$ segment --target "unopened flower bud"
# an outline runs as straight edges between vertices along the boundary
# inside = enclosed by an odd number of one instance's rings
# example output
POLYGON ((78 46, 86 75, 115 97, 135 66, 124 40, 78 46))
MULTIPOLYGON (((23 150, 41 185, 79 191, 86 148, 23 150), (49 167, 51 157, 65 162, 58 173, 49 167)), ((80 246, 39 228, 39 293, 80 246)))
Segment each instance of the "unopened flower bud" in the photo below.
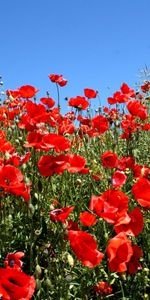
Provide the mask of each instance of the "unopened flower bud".
POLYGON ((35 275, 38 277, 40 277, 42 273, 42 269, 41 269, 40 265, 37 264, 35 270, 35 275))
POLYGON ((68 262, 71 267, 75 266, 74 265, 74 260, 72 256, 73 255, 68 254, 67 257, 68 262))
POLYGON ((8 160, 11 156, 11 154, 10 153, 6 151, 5 155, 5 159, 8 160))
POLYGON ((14 99, 12 95, 10 95, 9 98, 10 101, 13 101, 14 99))
POLYGON ((40 290, 41 286, 41 281, 38 279, 36 279, 36 289, 39 290, 40 290))
POLYGON ((47 279, 46 277, 45 284, 47 287, 51 287, 52 285, 52 283, 50 279, 48 277, 47 279))
POLYGON ((141 172, 142 177, 146 176, 145 175, 145 171, 146 171, 145 167, 142 167, 141 172))
POLYGON ((34 193, 34 197, 38 200, 39 199, 39 195, 36 193, 34 193))
POLYGON ((149 269, 147 268, 145 268, 143 269, 144 273, 149 274, 149 269))
POLYGON ((123 280, 124 281, 126 281, 126 274, 127 273, 123 272, 119 274, 120 276, 123 280))
POLYGON ((80 186, 81 186, 82 182, 82 180, 78 178, 76 181, 77 185, 80 186))
POLYGON ((35 209, 33 205, 30 203, 29 202, 28 208, 31 213, 34 214, 35 209))

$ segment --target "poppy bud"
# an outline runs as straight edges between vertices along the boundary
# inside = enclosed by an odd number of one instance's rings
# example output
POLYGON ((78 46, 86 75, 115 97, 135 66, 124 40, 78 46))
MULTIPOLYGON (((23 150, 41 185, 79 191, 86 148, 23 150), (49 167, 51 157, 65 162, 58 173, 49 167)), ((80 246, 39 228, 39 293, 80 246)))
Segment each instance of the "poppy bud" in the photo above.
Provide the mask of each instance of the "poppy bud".
POLYGON ((148 268, 144 268, 143 271, 144 273, 149 274, 149 269, 148 268))
POLYGON ((30 203, 28 206, 28 208, 30 212, 30 213, 34 214, 35 208, 34 210, 34 206, 30 203))
POLYGON ((16 139, 15 141, 17 145, 20 145, 20 143, 19 139, 16 139))
POLYGON ((52 288, 52 284, 50 279, 48 278, 46 278, 45 283, 46 286, 50 288, 51 286, 52 288))
POLYGON ((8 127, 7 132, 8 134, 12 134, 12 126, 10 127, 8 127))
POLYGON ((12 101, 14 100, 14 97, 11 95, 9 95, 9 100, 12 101))
POLYGON ((26 170, 27 166, 26 164, 23 164, 22 167, 23 170, 26 170))
POLYGON ((41 286, 41 281, 38 279, 36 279, 36 289, 39 290, 40 290, 41 286))
POLYGON ((24 179, 25 182, 27 186, 30 186, 31 183, 29 178, 25 176, 24 179))
POLYGON ((75 266, 74 265, 74 261, 73 257, 69 254, 68 253, 67 258, 68 262, 71 267, 75 266))
POLYGON ((6 151, 5 156, 6 161, 7 160, 11 157, 10 153, 6 151))
POLYGON ((37 193, 34 193, 34 196, 38 201, 39 197, 37 193))
POLYGON ((124 272, 120 273, 120 277, 124 280, 122 281, 126 281, 126 274, 127 273, 124 272))
POLYGON ((37 264, 35 270, 35 275, 38 277, 40 277, 42 273, 42 269, 41 269, 40 265, 37 264))
POLYGON ((82 182, 82 180, 78 178, 76 181, 76 184, 79 186, 81 186, 82 182))

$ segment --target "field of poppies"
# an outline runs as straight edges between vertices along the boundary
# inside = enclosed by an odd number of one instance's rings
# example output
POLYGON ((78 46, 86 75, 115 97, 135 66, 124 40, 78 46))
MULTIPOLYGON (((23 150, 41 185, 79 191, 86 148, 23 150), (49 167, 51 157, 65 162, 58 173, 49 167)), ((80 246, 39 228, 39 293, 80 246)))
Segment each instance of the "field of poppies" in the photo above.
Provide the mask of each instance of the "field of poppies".
POLYGON ((149 237, 150 221, 149 213, 150 203, 150 83, 147 79, 135 90, 131 88, 125 83, 107 99, 108 103, 107 107, 100 106, 93 110, 94 103, 100 103, 100 96, 98 91, 90 88, 84 88, 83 95, 65 99, 69 109, 65 115, 61 115, 61 106, 64 99, 61 99, 61 90, 69 83, 62 75, 50 74, 48 79, 51 86, 56 84, 57 99, 51 98, 49 93, 39 99, 38 94, 39 90, 28 84, 12 90, 3 91, 3 84, 1 80, 0 129, 0 216, 1 220, 0 237, 0 300, 28 300, 32 299, 41 300, 67 300, 72 299, 79 300, 114 299, 149 299, 149 285, 150 241, 149 237))

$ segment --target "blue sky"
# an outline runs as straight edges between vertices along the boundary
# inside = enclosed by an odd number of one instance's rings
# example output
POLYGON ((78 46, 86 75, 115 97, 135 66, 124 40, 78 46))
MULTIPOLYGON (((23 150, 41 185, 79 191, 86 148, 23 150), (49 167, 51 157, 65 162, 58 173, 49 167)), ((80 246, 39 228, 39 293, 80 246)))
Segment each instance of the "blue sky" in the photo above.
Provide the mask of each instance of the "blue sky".
POLYGON ((5 88, 14 89, 23 85, 29 84, 34 86, 40 90, 39 97, 46 96, 45 92, 48 90, 53 98, 56 99, 56 90, 54 85, 49 82, 48 75, 52 73, 63 74, 69 81, 67 86, 60 89, 62 107, 66 105, 64 96, 73 97, 78 95, 83 96, 83 89, 87 87, 99 90, 102 103, 105 104, 107 97, 112 95, 113 92, 119 88, 122 82, 127 82, 132 88, 138 80, 139 70, 143 69, 146 65, 150 69, 150 38, 149 23, 150 1, 146 0, 65 0, 21 0, 6 0, 0 2, 0 16, 1 21, 0 38, 0 73, 3 77, 5 88))

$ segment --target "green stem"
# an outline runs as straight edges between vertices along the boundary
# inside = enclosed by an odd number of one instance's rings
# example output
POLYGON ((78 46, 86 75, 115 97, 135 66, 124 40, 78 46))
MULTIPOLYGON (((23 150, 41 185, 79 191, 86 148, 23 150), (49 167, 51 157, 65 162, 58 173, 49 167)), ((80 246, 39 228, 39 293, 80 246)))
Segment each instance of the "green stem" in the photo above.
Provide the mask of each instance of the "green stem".
POLYGON ((60 111, 60 96, 58 84, 56 83, 57 92, 58 102, 58 108, 60 111))

